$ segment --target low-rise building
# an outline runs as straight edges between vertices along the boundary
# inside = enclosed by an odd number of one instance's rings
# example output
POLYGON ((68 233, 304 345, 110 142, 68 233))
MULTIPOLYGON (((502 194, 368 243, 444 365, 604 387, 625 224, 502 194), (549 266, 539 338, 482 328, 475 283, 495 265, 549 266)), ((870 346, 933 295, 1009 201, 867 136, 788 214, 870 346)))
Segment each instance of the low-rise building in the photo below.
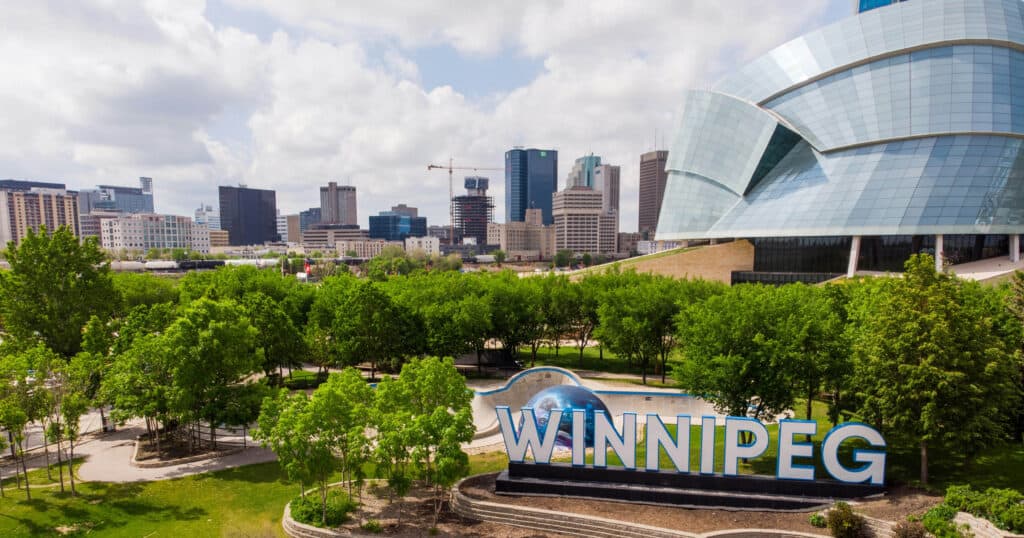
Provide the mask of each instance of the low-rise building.
POLYGON ((357 241, 369 239, 369 231, 360 229, 358 225, 324 224, 317 224, 302 232, 301 239, 302 245, 307 248, 328 248, 333 249, 338 242, 345 241, 357 241))
POLYGON ((195 226, 191 218, 182 216, 137 213, 101 219, 101 244, 105 249, 113 251, 132 250, 147 251, 154 248, 167 249, 181 248, 204 253, 210 253, 210 230, 204 226, 195 226))
POLYGON ((432 257, 436 255, 440 255, 440 239, 437 237, 411 237, 405 239, 405 250, 410 253, 420 250, 428 257, 432 257))
POLYGON ((339 255, 348 256, 354 253, 354 257, 359 258, 372 258, 378 255, 387 247, 392 246, 403 247, 403 243, 399 242, 373 239, 367 240, 346 240, 338 241, 335 246, 339 255))
POLYGON ((209 229, 208 232, 210 240, 210 245, 211 249, 217 247, 229 247, 229 236, 228 231, 219 229, 209 229))
POLYGON ((498 245, 506 254, 506 258, 511 261, 534 261, 554 258, 555 250, 555 230, 553 226, 543 226, 543 217, 541 208, 526 209, 524 222, 508 222, 503 224, 493 223, 488 224, 487 244, 498 245))

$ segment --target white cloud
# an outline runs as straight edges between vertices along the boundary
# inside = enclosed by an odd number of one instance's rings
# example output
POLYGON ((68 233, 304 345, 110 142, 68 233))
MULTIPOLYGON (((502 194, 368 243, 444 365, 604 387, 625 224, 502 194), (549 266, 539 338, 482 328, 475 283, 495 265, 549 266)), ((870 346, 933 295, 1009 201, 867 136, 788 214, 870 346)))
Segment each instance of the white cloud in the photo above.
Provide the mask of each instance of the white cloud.
MULTIPOLYGON (((559 149, 561 182, 575 157, 593 152, 622 167, 622 230, 636 229, 636 182, 639 154, 651 148, 655 130, 666 140, 681 91, 688 87, 705 85, 736 57, 748 58, 804 31, 825 7, 821 0, 787 0, 785 13, 775 3, 646 1, 409 2, 393 0, 362 2, 264 0, 236 4, 236 9, 259 9, 285 27, 264 40, 222 22, 208 22, 203 2, 67 1, 5 5, 0 21, 0 110, 0 176, 64 180, 78 189, 102 182, 130 183, 139 175, 154 176, 158 210, 187 214, 202 202, 215 203, 216 184, 238 183, 277 189, 280 208, 292 212, 319 204, 317 187, 333 179, 358 186, 360 219, 401 202, 419 206, 433 224, 447 223, 447 173, 426 171, 426 164, 454 157, 456 164, 502 167, 504 151, 516 144, 559 149), (472 56, 523 54, 544 60, 544 71, 525 85, 477 100, 468 99, 452 86, 424 89, 409 50, 424 45, 447 45, 472 56)), ((489 172, 499 218, 503 218, 503 171, 489 172)))

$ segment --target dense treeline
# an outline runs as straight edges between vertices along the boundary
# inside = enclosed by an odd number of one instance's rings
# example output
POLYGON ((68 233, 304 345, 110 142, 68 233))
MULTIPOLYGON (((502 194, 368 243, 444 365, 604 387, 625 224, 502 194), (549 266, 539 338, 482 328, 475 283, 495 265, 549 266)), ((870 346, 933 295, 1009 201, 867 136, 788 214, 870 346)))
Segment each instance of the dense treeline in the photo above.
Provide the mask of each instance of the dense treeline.
POLYGON ((644 378, 652 371, 691 393, 703 395, 722 411, 770 420, 793 409, 798 402, 825 398, 834 422, 854 415, 882 430, 894 448, 912 447, 921 454, 921 481, 927 481, 928 450, 937 447, 968 459, 993 443, 1020 437, 1021 358, 1024 281, 1018 274, 1013 286, 988 287, 935 272, 927 255, 911 259, 904 278, 877 278, 817 286, 728 286, 700 281, 683 281, 632 272, 595 274, 574 282, 561 274, 521 278, 512 273, 458 273, 452 263, 418 264, 396 255, 382 258, 361 279, 341 270, 313 285, 249 266, 190 273, 176 282, 149 275, 110 274, 94 241, 79 242, 61 229, 50 236, 34 233, 7 253, 12 269, 0 276, 0 311, 4 331, 0 388, 0 424, 21 448, 26 423, 41 422, 57 444, 74 443, 70 414, 91 406, 111 405, 116 419, 144 418, 155 443, 170 436, 191 446, 216 443, 212 427, 208 440, 196 436, 200 423, 239 425, 254 422, 269 388, 300 363, 313 363, 322 369, 360 366, 394 373, 416 356, 457 357, 498 349, 511 361, 522 354, 532 362, 541 346, 572 346, 582 363, 587 346, 612 351, 603 361, 628 361, 644 378))

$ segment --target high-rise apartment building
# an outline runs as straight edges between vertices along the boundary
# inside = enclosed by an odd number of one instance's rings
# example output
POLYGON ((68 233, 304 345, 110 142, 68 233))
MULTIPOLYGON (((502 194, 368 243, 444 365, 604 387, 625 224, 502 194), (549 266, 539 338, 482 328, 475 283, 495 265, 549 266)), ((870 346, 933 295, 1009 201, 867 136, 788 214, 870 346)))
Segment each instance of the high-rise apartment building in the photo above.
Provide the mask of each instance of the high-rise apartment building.
POLYGON ((465 177, 464 184, 467 194, 453 199, 455 233, 457 237, 474 239, 478 245, 486 244, 488 224, 493 220, 493 198, 488 196, 489 179, 485 177, 465 177))
POLYGON ((229 242, 231 246, 256 245, 278 240, 276 221, 276 191, 243 187, 219 186, 219 193, 221 228, 229 232, 229 242))
POLYGON ((338 186, 336 182, 329 182, 327 186, 320 187, 321 208, 321 223, 333 224, 358 225, 356 194, 356 188, 352 186, 338 186))
POLYGON ((601 157, 592 154, 583 157, 577 158, 569 174, 565 187, 568 188, 575 186, 595 187, 595 182, 594 174, 596 167, 601 166, 601 157))
POLYGON ((221 230, 220 214, 219 211, 210 205, 202 205, 194 211, 194 219, 196 224, 203 225, 212 230, 221 230))
POLYGON ((0 185, 0 246, 12 241, 18 244, 26 236, 29 230, 38 230, 42 224, 51 232, 62 226, 66 226, 77 236, 79 235, 77 191, 67 191, 64 184, 13 180, 1 180, 0 185))
POLYGON ((659 150, 642 154, 640 158, 639 185, 638 230, 644 239, 653 239, 656 230, 664 195, 667 179, 666 165, 669 151, 659 150))
POLYGON ((288 233, 288 215, 281 215, 278 209, 275 219, 276 227, 276 231, 278 235, 279 241, 287 241, 288 233))
POLYGON ((555 234, 555 246, 557 250, 570 250, 577 254, 613 254, 617 252, 618 218, 617 213, 604 210, 603 193, 591 188, 577 186, 555 193, 553 201, 553 210, 555 234))
POLYGON ((152 178, 139 177, 139 187, 131 187, 107 185, 100 185, 95 189, 86 189, 79 192, 79 210, 81 214, 87 214, 96 211, 117 211, 125 213, 154 213, 154 202, 152 190, 152 178))
POLYGON ((544 225, 553 223, 552 210, 552 198, 557 188, 557 167, 558 155, 556 150, 547 150, 515 148, 505 153, 505 170, 506 222, 524 221, 526 209, 537 208, 542 210, 544 225))
POLYGON ((298 214, 286 215, 287 232, 285 236, 282 236, 281 240, 290 243, 298 243, 301 239, 300 215, 298 214))
POLYGON ((210 231, 206 226, 196 225, 190 217, 171 215, 147 214, 136 213, 101 219, 101 246, 109 251, 136 251, 144 253, 152 249, 172 249, 179 248, 204 253, 210 253, 210 231))

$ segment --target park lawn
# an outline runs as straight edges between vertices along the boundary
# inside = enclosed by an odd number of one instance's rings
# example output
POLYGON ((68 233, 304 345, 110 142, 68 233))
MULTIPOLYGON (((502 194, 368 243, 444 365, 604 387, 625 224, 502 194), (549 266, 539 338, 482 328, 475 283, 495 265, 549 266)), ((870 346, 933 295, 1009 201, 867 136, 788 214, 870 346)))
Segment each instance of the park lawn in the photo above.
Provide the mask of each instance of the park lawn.
MULTIPOLYGON (((7 496, 0 500, 0 536, 9 537, 51 535, 58 534, 57 528, 77 529, 69 535, 174 537, 185 536, 279 537, 284 536, 280 523, 284 506, 300 493, 298 483, 285 483, 277 462, 242 467, 170 480, 124 484, 97 482, 76 483, 80 496, 76 498, 60 493, 58 488, 32 488, 33 501, 26 501, 22 490, 6 489, 7 496)), ((470 456, 471 474, 497 471, 508 467, 504 452, 470 456)), ((45 480, 45 470, 30 471, 30 479, 45 480)))
MULTIPOLYGON (((617 374, 630 374, 641 375, 641 368, 638 364, 631 365, 624 359, 619 357, 608 349, 604 348, 602 360, 600 350, 596 345, 584 348, 583 359, 581 363, 578 348, 571 344, 560 348, 557 355, 554 347, 539 347, 535 366, 552 366, 575 370, 585 370, 617 374)), ((528 347, 524 347, 519 350, 518 360, 526 367, 531 367, 531 352, 528 347)), ((656 366, 653 362, 647 367, 648 382, 656 380, 660 381, 660 374, 653 374, 656 366)), ((670 376, 667 380, 670 384, 673 382, 670 376)), ((672 365, 670 360, 669 367, 670 374, 672 365)))
POLYGON ((124 536, 284 536, 279 523, 284 505, 300 491, 297 485, 284 483, 277 463, 265 463, 171 480, 122 484, 98 482, 85 482, 77 484, 80 496, 74 499, 69 493, 61 494, 57 488, 33 489, 33 501, 25 501, 24 491, 8 490, 6 498, 0 500, 0 537, 55 535, 59 526, 72 531, 71 535, 124 536))

